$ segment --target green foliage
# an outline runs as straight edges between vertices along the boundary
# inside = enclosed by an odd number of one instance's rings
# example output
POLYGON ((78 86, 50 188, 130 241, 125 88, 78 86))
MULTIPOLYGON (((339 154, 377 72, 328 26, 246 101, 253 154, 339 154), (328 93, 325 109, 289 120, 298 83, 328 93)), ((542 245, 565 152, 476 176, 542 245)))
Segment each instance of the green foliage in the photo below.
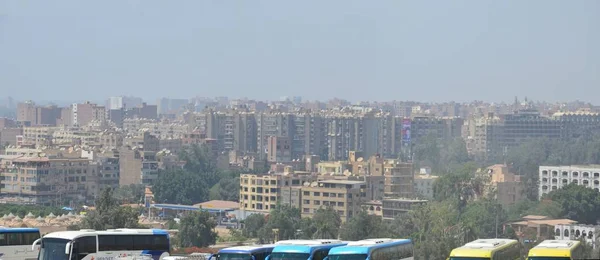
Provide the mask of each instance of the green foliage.
POLYGON ((302 220, 298 209, 285 205, 279 205, 271 210, 268 216, 260 214, 253 214, 247 217, 244 221, 244 227, 242 230, 242 236, 253 238, 258 238, 260 243, 268 243, 279 240, 298 238, 297 230, 302 227, 302 223, 306 224, 305 220, 302 220), (273 230, 278 228, 278 237, 275 237, 273 230))
POLYGON ((451 200, 440 202, 432 202, 425 204, 416 207, 406 215, 396 219, 389 228, 394 237, 411 238, 415 243, 415 259, 445 259, 453 248, 460 246, 463 242, 476 236, 473 231, 466 227, 461 226, 458 221, 459 213, 456 207, 456 202, 451 200))
POLYGON ((164 171, 160 171, 158 180, 154 183, 153 190, 156 201, 162 203, 183 204, 190 205, 206 201, 210 198, 237 201, 239 196, 239 181, 235 178, 240 176, 238 171, 228 171, 222 172, 217 169, 215 160, 211 155, 206 146, 201 146, 195 145, 181 152, 180 159, 186 162, 183 169, 177 169, 164 171), (212 192, 209 191, 212 187, 212 192))
POLYGON ((266 220, 264 215, 260 214, 251 214, 251 215, 247 217, 244 221, 244 227, 242 231, 243 235, 247 237, 256 238, 258 238, 260 229, 266 224, 266 220))
POLYGON ((325 208, 319 208, 313 216, 312 221, 315 231, 312 235, 312 238, 319 239, 337 239, 338 237, 340 227, 342 223, 339 213, 332 207, 325 208))
POLYGON ((234 178, 224 178, 222 179, 210 189, 209 196, 209 200, 214 200, 239 201, 239 194, 240 188, 239 176, 234 178))
POLYGON ((434 193, 434 198, 439 201, 447 199, 457 199, 461 200, 461 207, 463 207, 465 202, 469 200, 478 198, 485 193, 484 192, 485 183, 490 180, 485 179, 485 175, 480 174, 476 174, 478 167, 472 163, 467 163, 461 166, 456 166, 449 170, 449 172, 443 175, 435 181, 433 189, 434 193))
POLYGON ((179 229, 179 225, 176 221, 171 219, 167 221, 166 226, 168 230, 177 230, 179 229))
POLYGON ((217 224, 211 214, 205 211, 198 211, 187 215, 181 219, 178 238, 181 247, 189 247, 193 246, 200 247, 204 247, 215 244, 217 238, 217 234, 214 230, 217 224))
POLYGON ((346 240, 353 241, 371 238, 383 237, 387 237, 387 228, 384 224, 381 217, 370 215, 365 211, 361 211, 350 219, 344 224, 340 230, 340 235, 341 239, 346 240))
POLYGON ((154 194, 154 198, 157 202, 164 203, 179 204, 190 205, 206 201, 208 197, 208 189, 205 182, 200 174, 193 173, 188 171, 179 169, 180 170, 163 171, 159 172, 159 177, 152 188, 154 194))
POLYGON ((131 185, 122 186, 114 190, 114 194, 115 198, 123 204, 128 204, 143 203, 144 192, 145 190, 145 185, 141 184, 129 184, 131 185))
POLYGON ((593 190, 593 189, 578 185, 572 183, 560 189, 553 191, 546 196, 560 205, 563 211, 562 212, 562 216, 569 219, 575 220, 583 224, 596 224, 600 214, 600 197, 597 191, 593 190))
POLYGON ((52 213, 56 215, 61 214, 65 212, 59 207, 55 207, 38 205, 28 205, 6 204, 0 204, 0 216, 7 215, 11 213, 16 216, 23 218, 25 216, 30 212, 35 216, 41 216, 43 217, 52 213))
POLYGON ((460 219, 463 227, 468 227, 476 237, 485 238, 491 238, 496 237, 496 231, 500 237, 502 234, 501 224, 505 222, 508 218, 507 213, 502 208, 502 206, 493 200, 484 199, 477 201, 468 204, 460 219))
POLYGON ((229 227, 228 226, 229 235, 230 235, 228 240, 230 241, 237 242, 244 242, 248 240, 243 234, 243 231, 241 230, 229 227))
POLYGON ((462 138, 457 138, 450 140, 439 140, 435 134, 429 134, 416 142, 414 145, 412 150, 414 154, 414 162, 416 167, 426 166, 430 166, 434 172, 441 173, 447 172, 455 166, 464 164, 470 160, 468 154, 466 147, 466 144, 462 138))
MULTIPOLYGON (((511 167, 512 172, 522 175, 522 179, 527 185, 527 195, 530 200, 536 200, 538 195, 538 184, 539 178, 538 171, 540 165, 564 165, 587 164, 600 164, 600 135, 583 135, 575 139, 566 140, 562 139, 535 139, 522 143, 520 146, 510 149, 506 159, 511 167)), ((498 157, 496 161, 502 159, 498 157)))
POLYGON ((299 209, 291 207, 287 205, 278 205, 276 208, 271 210, 268 216, 266 224, 260 229, 259 234, 259 240, 265 242, 271 242, 277 240, 281 240, 292 239, 296 237, 296 232, 301 222, 301 215, 299 209), (273 229, 278 229, 278 237, 275 237, 273 233, 273 229))
POLYGON ((121 207, 120 205, 114 196, 112 189, 109 188, 102 191, 102 193, 95 202, 96 210, 88 212, 81 223, 81 228, 88 229, 93 229, 100 230, 120 228, 138 228, 139 226, 138 219, 140 212, 130 207, 121 207))

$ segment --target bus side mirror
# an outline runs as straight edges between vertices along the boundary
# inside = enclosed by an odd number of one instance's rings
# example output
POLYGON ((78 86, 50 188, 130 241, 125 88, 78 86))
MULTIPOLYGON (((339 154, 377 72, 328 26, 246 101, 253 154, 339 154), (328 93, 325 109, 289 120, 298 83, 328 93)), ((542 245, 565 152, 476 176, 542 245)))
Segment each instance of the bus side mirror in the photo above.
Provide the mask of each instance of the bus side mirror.
POLYGON ((270 260, 270 255, 266 257, 265 260, 270 260))
POLYGON ((35 240, 32 245, 32 251, 36 251, 35 250, 36 245, 40 243, 41 242, 41 238, 40 238, 36 240, 35 240))
POLYGON ((256 258, 253 254, 251 257, 252 257, 252 260, 256 260, 256 258))
POLYGON ((214 258, 216 260, 217 258, 217 254, 213 254, 207 259, 210 260, 214 258))
POLYGON ((72 242, 68 242, 65 247, 65 254, 68 255, 70 254, 70 250, 71 248, 72 242))
POLYGON ((323 259, 324 260, 328 260, 328 256, 323 259))

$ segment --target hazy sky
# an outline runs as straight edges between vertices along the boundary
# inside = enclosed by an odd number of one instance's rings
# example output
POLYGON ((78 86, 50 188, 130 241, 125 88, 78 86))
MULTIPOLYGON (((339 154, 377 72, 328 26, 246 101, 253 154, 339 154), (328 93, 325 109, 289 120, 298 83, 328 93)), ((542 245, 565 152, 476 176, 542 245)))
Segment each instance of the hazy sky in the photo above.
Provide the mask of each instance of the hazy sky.
POLYGON ((101 100, 109 96, 134 95, 153 101, 159 97, 223 96, 268 99, 299 95, 307 99, 325 100, 334 97, 356 100, 412 100, 427 101, 466 100, 512 101, 515 95, 537 100, 562 101, 578 99, 600 104, 600 1, 529 0, 497 1, 403 1, 399 0, 353 1, 348 0, 290 1, 273 0, 229 1, 220 0, 136 1, 40 1, 0 0, 0 96, 12 96, 19 99, 101 100))

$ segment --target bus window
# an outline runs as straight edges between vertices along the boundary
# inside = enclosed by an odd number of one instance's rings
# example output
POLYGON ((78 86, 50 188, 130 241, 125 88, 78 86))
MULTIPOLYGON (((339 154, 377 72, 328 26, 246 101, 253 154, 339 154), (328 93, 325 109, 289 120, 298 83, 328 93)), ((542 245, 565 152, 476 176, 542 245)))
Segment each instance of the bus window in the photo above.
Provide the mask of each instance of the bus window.
POLYGON ((322 260, 328 255, 328 251, 330 250, 324 249, 320 250, 319 250, 314 253, 313 260, 322 260))
POLYGON ((94 236, 88 236, 84 237, 81 237, 76 239, 74 245, 72 257, 73 258, 77 260, 81 260, 82 259, 88 255, 94 253, 96 253, 96 237, 94 236))

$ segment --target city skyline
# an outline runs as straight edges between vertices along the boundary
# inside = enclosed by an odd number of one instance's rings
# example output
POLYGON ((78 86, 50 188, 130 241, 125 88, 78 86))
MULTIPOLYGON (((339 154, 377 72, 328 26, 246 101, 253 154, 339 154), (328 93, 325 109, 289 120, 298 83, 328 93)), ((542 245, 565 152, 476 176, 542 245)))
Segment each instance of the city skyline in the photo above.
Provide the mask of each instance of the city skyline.
POLYGON ((274 1, 225 3, 185 1, 170 5, 147 1, 140 4, 118 2, 88 3, 73 1, 56 1, 31 5, 18 1, 0 3, 0 84, 14 98, 81 100, 89 96, 104 96, 108 93, 138 96, 152 101, 168 93, 173 96, 195 95, 241 97, 273 100, 286 95, 325 100, 336 97, 351 100, 454 100, 458 102, 469 100, 508 101, 516 94, 547 101, 581 100, 594 103, 600 91, 597 73, 600 61, 598 19, 599 1, 587 1, 565 4, 561 1, 443 2, 434 6, 421 2, 379 1, 375 3, 339 1, 312 3, 283 3, 274 1))

